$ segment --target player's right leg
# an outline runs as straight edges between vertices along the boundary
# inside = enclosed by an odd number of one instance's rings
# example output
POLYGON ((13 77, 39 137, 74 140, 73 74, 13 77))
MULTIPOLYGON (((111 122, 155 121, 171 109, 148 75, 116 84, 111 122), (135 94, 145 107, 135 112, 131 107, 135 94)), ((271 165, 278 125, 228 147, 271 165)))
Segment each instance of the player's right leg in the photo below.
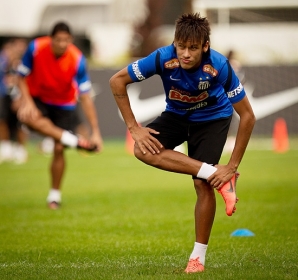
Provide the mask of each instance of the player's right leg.
POLYGON ((48 195, 47 200, 48 206, 49 208, 54 210, 59 208, 61 204, 61 184, 65 169, 65 167, 64 146, 60 143, 61 142, 55 141, 53 153, 53 156, 50 168, 51 182, 51 188, 48 195))
POLYGON ((240 175, 238 172, 236 172, 231 179, 231 180, 224 184, 218 191, 218 193, 220 193, 224 200, 226 205, 226 213, 228 216, 232 216, 232 215, 236 210, 235 204, 237 203, 238 199, 236 195, 236 184, 237 180, 240 175))
POLYGON ((134 148, 134 153, 137 158, 143 162, 154 167, 167 171, 191 175, 198 176, 198 171, 204 170, 207 171, 198 177, 206 179, 217 170, 212 165, 204 164, 203 166, 203 162, 193 159, 182 153, 173 150, 174 148, 184 142, 188 139, 188 131, 190 123, 176 114, 168 112, 164 112, 147 126, 161 133, 152 135, 157 138, 164 148, 160 149, 160 153, 156 154, 149 153, 143 154, 136 144, 134 148))

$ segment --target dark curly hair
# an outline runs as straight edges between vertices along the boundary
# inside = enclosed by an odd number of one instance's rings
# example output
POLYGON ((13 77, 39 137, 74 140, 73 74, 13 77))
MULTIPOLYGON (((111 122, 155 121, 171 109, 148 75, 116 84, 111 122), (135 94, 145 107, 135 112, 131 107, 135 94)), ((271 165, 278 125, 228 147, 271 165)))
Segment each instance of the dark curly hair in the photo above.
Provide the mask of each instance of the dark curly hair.
POLYGON ((208 40, 210 43, 210 27, 209 22, 206 17, 201 17, 199 13, 185 13, 180 16, 176 21, 176 26, 174 39, 177 41, 185 42, 190 41, 193 43, 201 43, 203 46, 208 40))
POLYGON ((53 28, 50 34, 52 37, 56 35, 59 32, 65 32, 69 34, 70 35, 72 34, 70 28, 68 24, 62 21, 57 23, 56 23, 53 28))

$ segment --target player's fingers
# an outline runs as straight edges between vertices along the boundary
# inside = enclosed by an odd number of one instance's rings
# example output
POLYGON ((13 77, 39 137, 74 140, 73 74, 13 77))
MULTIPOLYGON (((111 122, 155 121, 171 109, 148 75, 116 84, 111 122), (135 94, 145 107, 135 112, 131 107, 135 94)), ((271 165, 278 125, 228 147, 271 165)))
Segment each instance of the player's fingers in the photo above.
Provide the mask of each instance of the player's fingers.
POLYGON ((137 147, 141 150, 142 154, 144 154, 145 155, 147 150, 148 149, 146 149, 144 144, 137 144, 137 147))
POLYGON ((157 134, 161 134, 159 132, 151 128, 147 128, 147 129, 150 133, 157 134))
POLYGON ((147 143, 145 146, 150 153, 155 154, 156 154, 156 152, 153 147, 149 144, 147 143))
POLYGON ((156 154, 156 152, 153 147, 152 147, 148 141, 142 141, 144 142, 139 142, 137 145, 141 151, 143 153, 141 154, 146 154, 148 151, 153 154, 156 154))
POLYGON ((153 139, 149 139, 148 142, 149 146, 147 146, 148 150, 152 153, 154 154, 156 153, 160 153, 160 151, 158 147, 158 146, 161 147, 161 145, 159 141, 155 138, 153 136, 153 139))
POLYGON ((152 143, 153 144, 156 151, 156 152, 160 152, 159 149, 163 148, 163 146, 159 141, 159 140, 152 136, 149 138, 152 143))

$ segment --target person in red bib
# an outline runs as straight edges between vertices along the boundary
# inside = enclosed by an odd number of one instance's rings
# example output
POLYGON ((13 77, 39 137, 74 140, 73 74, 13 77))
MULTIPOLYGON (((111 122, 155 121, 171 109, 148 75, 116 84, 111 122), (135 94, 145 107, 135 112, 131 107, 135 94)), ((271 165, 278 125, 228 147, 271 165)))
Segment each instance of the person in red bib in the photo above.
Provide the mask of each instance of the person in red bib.
POLYGON ((50 169, 51 177, 51 189, 47 200, 49 207, 54 209, 58 208, 61 202, 61 196, 60 189, 65 165, 64 150, 65 146, 86 150, 92 152, 100 152, 103 143, 97 119, 96 109, 90 96, 91 84, 87 70, 86 59, 82 53, 72 42, 72 37, 70 28, 65 22, 58 22, 53 28, 50 36, 40 37, 30 42, 26 51, 18 68, 19 80, 18 85, 22 95, 22 101, 18 111, 18 118, 30 128, 38 132, 43 135, 52 137, 55 141, 52 164, 50 169), (78 98, 92 129, 90 141, 77 136, 71 131, 75 131, 76 125, 75 109, 77 104, 78 98))

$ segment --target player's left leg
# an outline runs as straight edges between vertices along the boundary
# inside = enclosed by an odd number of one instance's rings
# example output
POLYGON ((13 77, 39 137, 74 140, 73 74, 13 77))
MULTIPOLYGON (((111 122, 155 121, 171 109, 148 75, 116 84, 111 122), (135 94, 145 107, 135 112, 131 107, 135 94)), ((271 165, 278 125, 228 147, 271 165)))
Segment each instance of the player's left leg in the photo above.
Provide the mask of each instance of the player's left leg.
MULTIPOLYGON (((193 176, 194 184, 197 196, 197 200, 195 208, 195 227, 196 241, 192 253, 191 253, 189 262, 185 272, 190 273, 200 272, 204 270, 205 260, 205 256, 213 224, 216 208, 216 202, 214 189, 207 181, 198 179, 193 176)), ((190 126, 189 132, 188 151, 190 157, 211 164, 216 164, 219 162, 226 139, 231 118, 227 118, 208 122, 198 123, 190 126)))
POLYGON ((199 179, 194 179, 194 184, 197 196, 197 199, 195 207, 195 231, 196 239, 192 253, 191 253, 187 267, 185 270, 186 273, 191 273, 200 272, 204 271, 205 260, 205 256, 213 224, 215 214, 216 206, 216 202, 214 190, 207 182, 199 179))
POLYGON ((49 136, 67 146, 92 152, 96 151, 97 147, 89 141, 72 133, 67 129, 63 126, 58 126, 56 120, 63 119, 59 122, 66 122, 73 124, 73 110, 66 110, 60 109, 54 106, 48 105, 44 103, 37 98, 34 98, 35 105, 41 113, 41 115, 33 120, 29 118, 27 119, 23 119, 22 122, 32 129, 36 131, 45 136, 49 136))

